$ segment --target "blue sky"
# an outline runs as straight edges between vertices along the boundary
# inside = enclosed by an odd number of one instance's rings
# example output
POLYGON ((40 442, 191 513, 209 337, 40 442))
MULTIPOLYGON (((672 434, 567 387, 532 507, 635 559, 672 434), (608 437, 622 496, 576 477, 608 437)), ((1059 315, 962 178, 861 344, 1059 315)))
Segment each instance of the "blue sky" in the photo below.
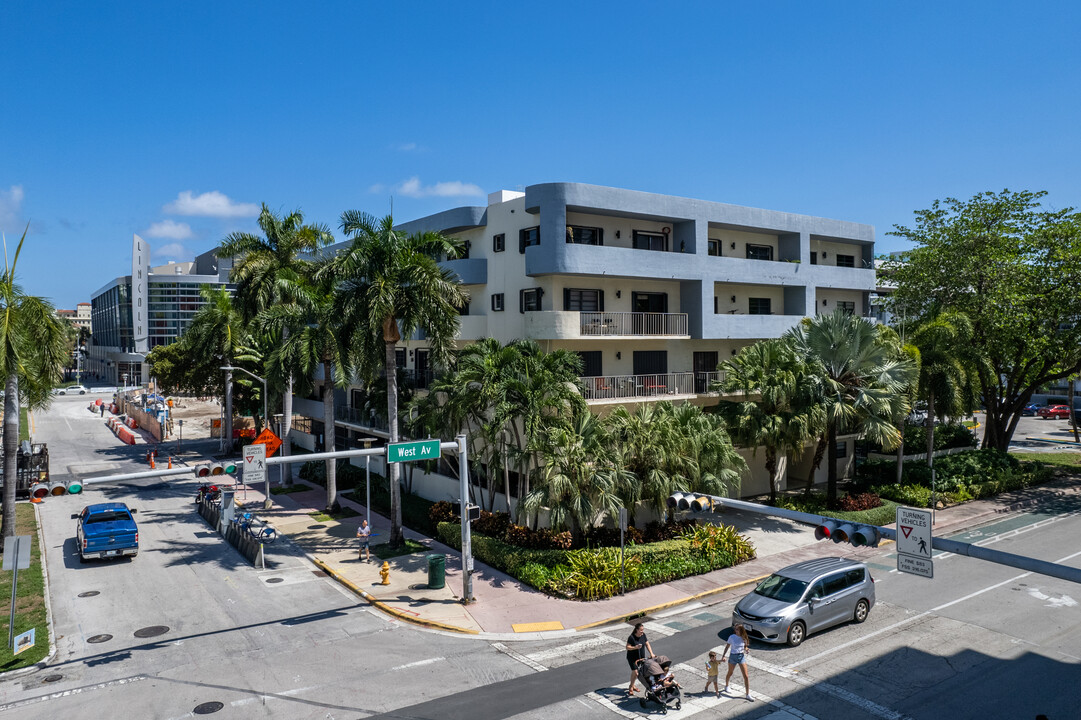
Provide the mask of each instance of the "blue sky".
POLYGON ((345 208, 387 214, 403 221, 458 205, 484 204, 485 193, 551 181, 586 182, 875 224, 880 252, 903 247, 884 233, 936 199, 1004 188, 1048 191, 1050 207, 1081 206, 1081 50, 1076 38, 1081 12, 1079 3, 753 3, 494 3, 58 2, 16 0, 0 4, 0 224, 10 246, 30 220, 30 234, 17 272, 26 290, 68 309, 129 268, 131 233, 144 235, 156 249, 155 263, 190 259, 236 229, 252 230, 259 202, 335 227, 345 208))

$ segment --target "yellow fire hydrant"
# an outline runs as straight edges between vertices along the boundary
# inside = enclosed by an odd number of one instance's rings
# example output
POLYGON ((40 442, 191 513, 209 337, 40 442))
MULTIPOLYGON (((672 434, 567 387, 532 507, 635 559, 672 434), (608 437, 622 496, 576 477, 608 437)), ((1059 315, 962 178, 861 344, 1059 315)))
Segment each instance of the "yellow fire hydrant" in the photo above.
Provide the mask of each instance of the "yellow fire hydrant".
POLYGON ((385 585, 389 585, 389 574, 390 570, 388 561, 384 561, 379 572, 382 579, 380 584, 385 585))

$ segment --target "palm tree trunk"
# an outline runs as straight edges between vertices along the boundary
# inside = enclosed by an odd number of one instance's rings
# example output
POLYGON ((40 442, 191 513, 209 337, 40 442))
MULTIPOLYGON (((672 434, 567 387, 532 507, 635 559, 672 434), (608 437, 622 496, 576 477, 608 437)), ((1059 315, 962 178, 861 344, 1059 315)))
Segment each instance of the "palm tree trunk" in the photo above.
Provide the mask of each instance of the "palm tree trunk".
POLYGON ((508 516, 511 516, 511 505, 510 480, 506 444, 506 436, 502 435, 502 467, 503 473, 505 498, 508 516))
POLYGON ((827 461, 828 465, 827 484, 827 502, 831 505, 837 501, 837 452, 836 448, 837 438, 837 431, 836 424, 831 421, 828 426, 827 437, 827 461))
MULTIPOLYGON (((396 340, 387 340, 388 331, 387 322, 393 325, 393 335, 398 335, 395 319, 389 318, 384 324, 385 354, 384 358, 387 388, 389 443, 397 443, 399 439, 398 428, 398 397, 395 352, 396 340)), ((388 463, 388 477, 391 505, 391 524, 389 542, 392 548, 401 547, 404 543, 402 524, 400 483, 400 463, 388 463)))
MULTIPOLYGON (((329 451, 336 450, 336 437, 334 403, 333 364, 327 357, 323 361, 324 381, 324 395, 323 399, 324 413, 324 450, 329 451)), ((328 513, 337 511, 336 458, 326 459, 326 509, 328 513)))
POLYGON ((779 481, 777 470, 778 463, 777 460, 777 454, 774 448, 767 446, 765 453, 765 465, 766 469, 769 474, 770 491, 769 504, 774 505, 776 504, 779 481))
MULTIPOLYGON (((292 373, 290 370, 285 387, 283 401, 283 414, 282 451, 283 456, 287 457, 291 455, 291 433, 293 406, 293 392, 294 382, 292 373)), ((285 485, 290 487, 293 483, 292 465, 288 463, 283 468, 285 485)), ((288 328, 283 330, 283 341, 289 337, 288 328)))
POLYGON ((901 439, 897 449, 896 472, 896 484, 900 485, 902 481, 903 469, 903 464, 904 442, 903 436, 904 430, 904 425, 902 422, 901 435, 901 439))
POLYGON ((826 450, 827 442, 827 437, 824 435, 818 439, 812 461, 808 476, 805 490, 805 494, 809 496, 812 493, 816 472, 821 465, 826 450))
POLYGON ((3 539, 16 535, 15 500, 17 476, 17 453, 19 432, 18 377, 13 374, 7 377, 5 392, 3 426, 3 470, 2 529, 0 535, 3 539))

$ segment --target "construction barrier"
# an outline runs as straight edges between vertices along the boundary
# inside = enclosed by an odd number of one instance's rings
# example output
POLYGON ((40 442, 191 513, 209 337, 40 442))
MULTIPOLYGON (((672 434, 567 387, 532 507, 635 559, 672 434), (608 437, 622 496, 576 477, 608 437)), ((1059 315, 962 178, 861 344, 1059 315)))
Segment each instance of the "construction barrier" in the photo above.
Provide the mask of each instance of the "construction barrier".
POLYGON ((129 417, 125 422, 126 425, 132 429, 138 428, 138 423, 134 417, 129 417))
POLYGON ((128 429, 124 427, 119 427, 117 431, 117 436, 119 439, 127 444, 132 445, 136 445, 135 435, 128 429))

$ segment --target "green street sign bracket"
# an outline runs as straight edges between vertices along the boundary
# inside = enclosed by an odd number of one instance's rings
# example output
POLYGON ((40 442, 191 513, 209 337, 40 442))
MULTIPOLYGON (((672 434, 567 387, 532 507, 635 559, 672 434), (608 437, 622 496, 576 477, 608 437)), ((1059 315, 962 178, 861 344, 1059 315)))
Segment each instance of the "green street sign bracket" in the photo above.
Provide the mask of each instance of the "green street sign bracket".
POLYGON ((441 442, 438 438, 428 440, 391 444, 387 445, 387 463, 407 462, 436 459, 440 457, 440 446, 441 442))

